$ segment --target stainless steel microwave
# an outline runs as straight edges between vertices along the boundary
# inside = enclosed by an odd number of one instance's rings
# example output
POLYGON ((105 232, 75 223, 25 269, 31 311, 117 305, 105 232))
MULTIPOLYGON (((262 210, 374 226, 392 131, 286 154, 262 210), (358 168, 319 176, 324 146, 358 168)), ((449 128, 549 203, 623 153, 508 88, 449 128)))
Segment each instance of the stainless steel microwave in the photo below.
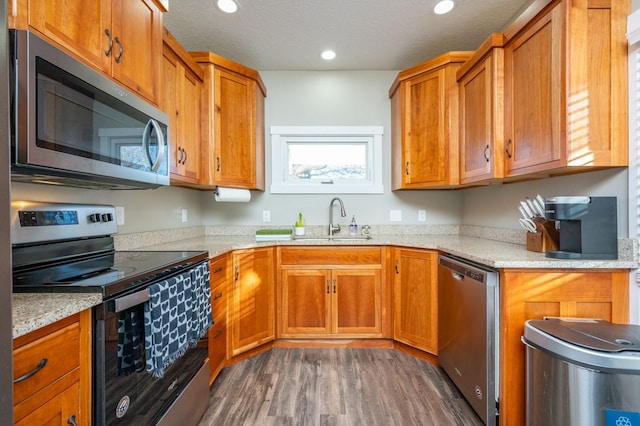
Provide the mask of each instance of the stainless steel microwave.
POLYGON ((113 81, 28 31, 11 30, 9 34, 10 46, 10 89, 12 181, 42 183, 98 189, 147 189, 169 184, 169 161, 168 116, 161 111, 113 81))

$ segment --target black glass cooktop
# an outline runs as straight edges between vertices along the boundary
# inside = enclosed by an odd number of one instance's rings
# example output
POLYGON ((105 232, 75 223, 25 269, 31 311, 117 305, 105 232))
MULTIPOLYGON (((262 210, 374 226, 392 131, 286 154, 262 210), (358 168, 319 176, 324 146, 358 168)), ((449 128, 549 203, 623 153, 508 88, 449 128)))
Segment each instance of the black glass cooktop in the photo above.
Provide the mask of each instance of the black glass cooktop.
POLYGON ((14 269, 13 278, 13 288, 15 292, 101 292, 104 299, 136 288, 151 282, 166 277, 190 267, 195 264, 208 259, 208 253, 204 251, 116 251, 108 253, 97 254, 83 258, 76 258, 72 261, 40 265, 36 267, 14 269))

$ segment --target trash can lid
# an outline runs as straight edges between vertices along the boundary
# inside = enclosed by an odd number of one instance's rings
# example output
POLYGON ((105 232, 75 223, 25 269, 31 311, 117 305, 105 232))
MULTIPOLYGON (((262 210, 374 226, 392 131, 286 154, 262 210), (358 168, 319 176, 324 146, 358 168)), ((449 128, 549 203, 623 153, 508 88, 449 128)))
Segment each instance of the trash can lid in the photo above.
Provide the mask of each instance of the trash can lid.
POLYGON ((528 345, 543 350, 566 360, 592 368, 617 369, 640 371, 640 326, 631 324, 614 324, 604 320, 596 319, 548 317, 542 320, 530 320, 525 323, 523 342, 528 345))

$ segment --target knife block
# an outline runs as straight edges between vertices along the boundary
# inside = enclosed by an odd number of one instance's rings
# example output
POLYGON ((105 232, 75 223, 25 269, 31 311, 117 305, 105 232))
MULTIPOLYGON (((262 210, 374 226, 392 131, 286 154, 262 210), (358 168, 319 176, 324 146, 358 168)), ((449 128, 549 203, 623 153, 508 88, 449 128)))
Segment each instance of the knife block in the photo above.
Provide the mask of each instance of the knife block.
POLYGON ((526 247, 528 251, 543 252, 557 250, 559 238, 558 232, 555 228, 555 223, 552 221, 546 220, 542 218, 534 218, 533 220, 536 225, 537 232, 527 232, 526 237, 526 247))

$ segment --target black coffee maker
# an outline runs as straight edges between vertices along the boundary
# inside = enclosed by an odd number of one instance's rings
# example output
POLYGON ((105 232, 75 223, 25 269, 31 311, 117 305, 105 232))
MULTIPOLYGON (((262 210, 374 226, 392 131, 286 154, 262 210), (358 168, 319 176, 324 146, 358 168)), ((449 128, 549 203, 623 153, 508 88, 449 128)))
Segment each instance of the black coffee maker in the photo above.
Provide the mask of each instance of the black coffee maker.
POLYGON ((617 197, 564 196, 545 198, 545 219, 557 221, 559 229, 559 250, 545 252, 546 257, 562 259, 618 259, 617 244, 617 197))

